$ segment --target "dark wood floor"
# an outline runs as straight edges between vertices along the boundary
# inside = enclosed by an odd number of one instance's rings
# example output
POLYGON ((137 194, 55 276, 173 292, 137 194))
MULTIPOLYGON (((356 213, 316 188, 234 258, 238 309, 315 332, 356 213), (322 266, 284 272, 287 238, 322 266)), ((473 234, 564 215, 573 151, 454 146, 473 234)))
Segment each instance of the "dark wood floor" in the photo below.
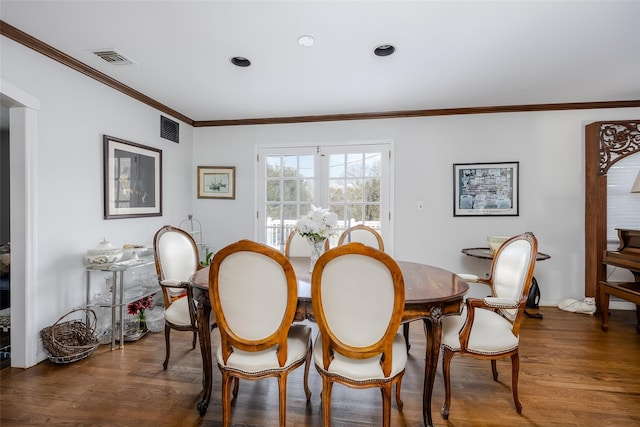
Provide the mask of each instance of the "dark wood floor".
MULTIPOLYGON (((492 381, 490 363, 467 358, 455 358, 452 364, 452 403, 449 421, 443 420, 439 412, 444 393, 440 366, 436 380, 432 407, 435 426, 640 426, 640 336, 635 329, 635 312, 612 311, 609 333, 601 332, 598 317, 566 312, 550 307, 542 307, 543 320, 525 318, 521 339, 520 396, 524 410, 520 416, 515 412, 510 390, 510 363, 498 362, 499 382, 492 381)), ((47 361, 27 370, 8 368, 0 372, 0 423, 3 427, 32 425, 117 426, 221 426, 220 375, 215 367, 213 396, 207 414, 200 418, 195 408, 201 393, 201 361, 199 349, 191 350, 189 333, 174 333, 173 356, 168 370, 163 372, 164 345, 163 334, 151 334, 123 350, 111 351, 109 346, 102 346, 88 359, 68 365, 55 365, 47 361)), ((257 382, 241 382, 239 397, 233 409, 232 424, 242 426, 277 426, 277 386, 274 378, 257 382)), ((422 426, 421 402, 425 344, 421 324, 413 323, 411 327, 412 348, 402 388, 404 410, 401 414, 392 404, 392 426, 422 426)), ((333 426, 361 426, 380 425, 381 405, 379 391, 349 389, 336 385, 332 398, 333 426)), ((301 382, 303 369, 298 369, 289 379, 287 409, 289 426, 321 426, 320 400, 321 380, 313 367, 310 372, 311 404, 306 404, 301 382)), ((217 333, 214 333, 214 349, 217 344, 217 333)))

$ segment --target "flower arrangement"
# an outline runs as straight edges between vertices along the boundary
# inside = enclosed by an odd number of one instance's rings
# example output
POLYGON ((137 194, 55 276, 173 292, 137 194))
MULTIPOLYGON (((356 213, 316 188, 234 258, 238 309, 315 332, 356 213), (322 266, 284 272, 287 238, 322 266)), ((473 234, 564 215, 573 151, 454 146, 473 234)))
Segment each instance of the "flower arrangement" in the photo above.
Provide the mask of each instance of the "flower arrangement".
POLYGON ((311 210, 305 215, 300 218, 297 223, 297 229, 299 234, 304 237, 311 240, 318 241, 324 240, 335 234, 335 228, 337 225, 338 215, 323 208, 311 205, 311 210))
POLYGON ((146 324, 146 317, 145 310, 150 309, 153 305, 153 297, 149 296, 141 299, 128 304, 127 306, 128 314, 133 315, 137 315, 140 321, 141 326, 146 324))

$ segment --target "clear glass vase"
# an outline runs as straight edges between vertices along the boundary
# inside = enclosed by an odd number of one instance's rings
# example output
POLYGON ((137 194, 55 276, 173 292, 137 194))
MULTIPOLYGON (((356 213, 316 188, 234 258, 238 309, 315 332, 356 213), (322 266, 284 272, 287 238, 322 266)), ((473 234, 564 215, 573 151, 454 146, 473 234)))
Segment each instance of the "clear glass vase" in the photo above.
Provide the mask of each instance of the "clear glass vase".
POLYGON ((316 237, 306 236, 306 238, 310 245, 311 251, 310 264, 309 271, 312 272, 317 261, 324 251, 325 244, 326 238, 320 238, 316 237))

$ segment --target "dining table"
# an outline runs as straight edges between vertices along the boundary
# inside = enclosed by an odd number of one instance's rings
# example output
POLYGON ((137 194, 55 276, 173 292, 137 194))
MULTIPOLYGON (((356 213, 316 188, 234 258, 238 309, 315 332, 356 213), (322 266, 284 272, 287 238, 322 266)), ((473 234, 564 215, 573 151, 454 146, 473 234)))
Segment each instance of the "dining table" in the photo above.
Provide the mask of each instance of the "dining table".
MULTIPOLYGON (((402 318, 403 323, 419 320, 423 321, 426 340, 423 394, 423 419, 425 426, 433 426, 431 411, 431 401, 441 343, 442 319, 450 315, 460 315, 469 285, 459 276, 445 269, 420 263, 404 261, 396 261, 401 269, 405 286, 405 300, 402 318)), ((206 413, 212 392, 213 378, 213 359, 211 345, 211 330, 210 326, 211 306, 209 298, 209 268, 205 267, 197 271, 189 280, 197 306, 198 332, 203 364, 203 397, 196 406, 201 416, 206 413)), ((311 297, 311 278, 309 258, 291 257, 290 261, 295 271, 298 283, 298 300, 295 321, 315 321, 311 297)))

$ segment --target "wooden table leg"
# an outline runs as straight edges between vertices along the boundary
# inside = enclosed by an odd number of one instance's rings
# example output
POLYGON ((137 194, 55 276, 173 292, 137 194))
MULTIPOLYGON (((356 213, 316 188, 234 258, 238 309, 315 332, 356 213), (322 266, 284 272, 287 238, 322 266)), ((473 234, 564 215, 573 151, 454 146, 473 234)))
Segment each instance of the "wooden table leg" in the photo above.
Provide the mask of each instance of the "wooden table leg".
POLYGON ((433 425, 431 410, 431 401, 433 393, 433 388, 435 379, 441 343, 441 335, 442 329, 440 312, 437 312, 430 317, 423 320, 424 325, 426 340, 425 379, 424 377, 423 400, 423 421, 426 427, 432 427, 433 425))
POLYGON ((608 329, 609 301, 609 295, 606 291, 605 285, 601 283, 599 284, 600 296, 600 303, 601 325, 601 331, 607 331, 608 329))
MULTIPOLYGON (((209 321, 211 312, 211 307, 209 299, 203 296, 200 290, 200 295, 196 298, 197 302, 198 328, 198 332, 203 365, 203 393, 202 400, 197 404, 197 408, 200 415, 204 416, 207 410, 211 396, 213 383, 212 376, 212 361, 211 342, 209 321)), ((196 293, 194 289, 194 294, 196 293)))

